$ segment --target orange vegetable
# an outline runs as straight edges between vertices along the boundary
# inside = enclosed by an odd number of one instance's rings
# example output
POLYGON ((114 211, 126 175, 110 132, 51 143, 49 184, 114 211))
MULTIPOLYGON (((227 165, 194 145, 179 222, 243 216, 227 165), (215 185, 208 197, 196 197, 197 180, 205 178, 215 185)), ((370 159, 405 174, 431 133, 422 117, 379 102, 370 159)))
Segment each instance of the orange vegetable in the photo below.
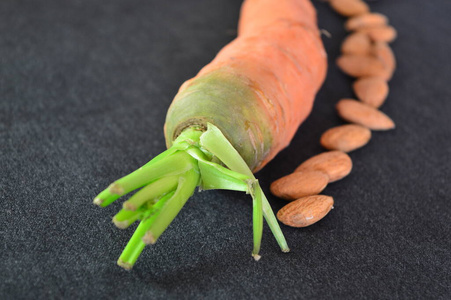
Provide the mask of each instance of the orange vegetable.
POLYGON ((138 170, 116 181, 94 199, 95 204, 105 207, 120 197, 138 188, 143 187, 125 203, 124 208, 112 219, 117 226, 124 229, 140 218, 140 224, 118 260, 118 264, 128 270, 132 267, 146 244, 153 244, 166 229, 198 185, 204 190, 213 189, 226 189, 247 192, 253 199, 253 217, 254 247, 252 253, 255 260, 261 259, 259 254, 264 216, 282 251, 289 252, 288 246, 270 206, 258 182, 252 172, 261 168, 289 143, 300 124, 310 113, 315 95, 324 79, 326 71, 326 56, 316 24, 315 10, 309 0, 246 0, 242 6, 238 37, 220 51, 213 61, 202 69, 197 76, 184 83, 169 108, 165 125, 165 133, 168 149, 138 170))
POLYGON ((316 22, 316 13, 309 0, 246 0, 243 4, 239 24, 238 37, 219 52, 212 62, 203 68, 196 76, 183 84, 169 109, 166 121, 166 139, 169 146, 181 131, 188 126, 195 125, 205 126, 208 121, 215 124, 232 143, 254 172, 261 168, 268 162, 282 149, 288 145, 301 123, 310 113, 314 98, 325 77, 327 65, 325 53, 316 22), (233 95, 235 91, 240 91, 238 95, 233 95), (221 89, 221 95, 216 94, 221 89))

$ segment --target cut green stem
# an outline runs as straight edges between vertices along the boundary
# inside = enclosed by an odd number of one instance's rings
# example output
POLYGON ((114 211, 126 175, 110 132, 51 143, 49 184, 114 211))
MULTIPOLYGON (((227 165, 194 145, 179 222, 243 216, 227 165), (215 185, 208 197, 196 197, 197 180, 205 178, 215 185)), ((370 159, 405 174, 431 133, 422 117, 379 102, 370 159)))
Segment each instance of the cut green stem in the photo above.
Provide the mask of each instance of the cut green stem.
MULTIPOLYGON (((218 165, 214 166, 199 160, 198 164, 201 175, 202 180, 201 185, 202 190, 220 189, 229 190, 233 190, 237 191, 248 192, 249 188, 247 182, 248 178, 241 178, 232 175, 228 172, 224 172, 224 170, 231 171, 218 165)), ((238 174, 242 176, 241 174, 237 173, 238 174)))
MULTIPOLYGON (((143 214, 144 218, 140 223, 126 246, 123 251, 117 262, 117 264, 125 269, 130 270, 133 266, 146 245, 147 244, 143 242, 143 238, 150 227, 153 223, 151 216, 151 211, 149 210, 143 214)), ((171 192, 163 197, 159 200, 160 206, 173 196, 174 192, 171 192)))
POLYGON ((135 194, 127 201, 123 203, 123 208, 127 210, 136 210, 148 201, 152 201, 176 189, 178 182, 178 176, 167 176, 159 179, 151 183, 143 188, 135 194))
POLYGON ((162 208, 151 217, 152 221, 152 224, 143 239, 144 242, 150 244, 154 244, 156 241, 166 229, 182 208, 186 202, 192 195, 199 181, 199 173, 194 169, 189 171, 179 178, 179 183, 177 189, 174 194, 165 204, 162 208))
POLYGON ((108 206, 109 205, 121 197, 121 195, 111 193, 109 189, 107 188, 98 195, 93 201, 93 203, 99 206, 104 207, 108 206))
POLYGON ((125 229, 127 228, 137 220, 140 218, 144 211, 144 210, 133 211, 122 209, 113 217, 113 222, 116 226, 117 227, 121 229, 125 229))
POLYGON ((118 261, 118 265, 128 269, 132 267, 146 244, 154 244, 177 215, 197 186, 204 190, 215 189, 225 189, 245 192, 251 195, 253 200, 253 249, 252 254, 255 260, 261 259, 259 253, 261 245, 264 216, 282 251, 287 252, 289 249, 272 210, 257 180, 243 159, 218 128, 209 123, 207 131, 203 132, 198 128, 193 127, 184 130, 169 149, 156 157, 142 167, 128 175, 116 181, 94 199, 94 203, 103 207, 112 203, 121 196, 139 188, 144 187, 123 204, 123 209, 113 217, 114 224, 120 228, 127 228, 138 219, 142 220, 123 252, 118 261))
MULTIPOLYGON (((208 130, 201 136, 200 141, 201 146, 205 148, 214 155, 228 167, 232 170, 255 178, 252 172, 247 165, 244 160, 217 127, 211 124, 208 124, 208 130)), ((266 220, 282 251, 285 252, 290 252, 287 243, 273 212, 262 190, 262 203, 263 213, 266 220)), ((258 187, 261 191, 261 188, 258 184, 258 187)))
POLYGON ((183 151, 177 151, 171 155, 160 160, 149 166, 143 167, 120 179, 114 182, 109 188, 110 192, 122 195, 126 194, 155 180, 163 177, 177 175, 186 172, 192 167, 191 162, 191 157, 183 151))
POLYGON ((131 270, 136 261, 142 252, 146 245, 142 240, 142 237, 145 233, 147 229, 147 225, 145 221, 142 221, 135 232, 127 245, 119 258, 117 262, 118 265, 127 270, 131 270))
MULTIPOLYGON (((263 228, 263 224, 262 201, 262 192, 260 188, 256 188, 251 194, 253 199, 253 235, 254 247, 252 253, 252 255, 257 262, 260 258, 259 251, 260 251, 261 243, 263 228)), ((258 182, 256 180, 255 185, 258 185, 258 182)))

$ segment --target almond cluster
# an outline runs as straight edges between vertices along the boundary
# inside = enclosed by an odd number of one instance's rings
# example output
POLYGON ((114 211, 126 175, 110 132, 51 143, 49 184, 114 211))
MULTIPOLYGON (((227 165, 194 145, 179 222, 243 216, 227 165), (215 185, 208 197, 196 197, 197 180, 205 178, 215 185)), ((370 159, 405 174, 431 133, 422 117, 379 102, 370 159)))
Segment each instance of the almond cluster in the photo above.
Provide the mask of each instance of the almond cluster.
POLYGON ((350 123, 331 128, 324 132, 320 139, 321 145, 329 151, 315 156, 302 163, 294 172, 275 181, 271 184, 270 191, 276 196, 291 202, 278 211, 277 217, 284 224, 294 227, 303 227, 308 226, 322 219, 333 207, 334 201, 331 196, 319 195, 329 183, 342 179, 350 173, 352 168, 352 162, 347 153, 362 147, 370 141, 373 131, 384 131, 396 128, 395 124, 391 118, 379 110, 387 98, 389 91, 388 82, 392 77, 396 67, 395 57, 389 45, 397 36, 397 32, 388 22, 388 18, 381 14, 371 12, 368 5, 363 0, 329 0, 330 7, 341 15, 348 18, 345 24, 345 29, 350 32, 343 42, 341 48, 342 55, 336 61, 339 68, 346 74, 356 79, 352 86, 356 99, 341 99, 336 106, 337 112, 341 118, 350 123))

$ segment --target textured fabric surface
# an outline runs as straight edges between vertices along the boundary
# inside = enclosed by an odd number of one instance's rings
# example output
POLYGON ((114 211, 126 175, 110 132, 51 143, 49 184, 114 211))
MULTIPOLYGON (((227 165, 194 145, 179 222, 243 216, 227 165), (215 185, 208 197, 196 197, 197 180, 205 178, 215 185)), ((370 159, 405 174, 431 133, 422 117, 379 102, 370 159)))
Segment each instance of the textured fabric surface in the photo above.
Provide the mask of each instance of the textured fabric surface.
MULTIPOLYGON (((398 60, 398 68, 390 85, 390 96, 382 108, 397 124, 396 131, 376 132, 367 146, 350 154, 355 166, 347 178, 329 185, 323 193, 335 198, 335 208, 325 219, 305 229, 282 227, 292 251, 288 254, 281 253, 269 230, 265 227, 260 262, 251 259, 252 239, 251 202, 249 196, 234 192, 212 191, 195 194, 155 246, 147 247, 131 273, 119 268, 115 263, 133 230, 119 230, 112 225, 111 218, 120 207, 120 202, 102 210, 92 204, 92 198, 112 181, 135 169, 165 148, 162 128, 166 111, 180 84, 212 59, 218 50, 234 38, 241 0, 142 1, 102 0, 43 1, 1 0, 0 5, 0 199, 0 299, 50 299, 54 298, 123 299, 175 298, 180 299, 286 298, 407 299, 449 299, 451 276, 451 183, 451 95, 449 54, 451 50, 451 2, 447 0, 370 1, 371 9, 387 15, 399 32, 399 38, 392 45, 398 60)), ((320 26, 331 33, 331 38, 323 38, 329 57, 328 77, 317 98, 312 115, 301 127, 290 146, 257 174, 266 192, 271 181, 290 172, 305 159, 320 152, 319 137, 326 129, 343 123, 336 114, 334 105, 340 98, 352 96, 351 79, 340 72, 334 63, 344 36, 343 19, 331 11, 326 2, 315 1, 320 26)), ((286 203, 268 194, 272 207, 277 211, 286 203)))

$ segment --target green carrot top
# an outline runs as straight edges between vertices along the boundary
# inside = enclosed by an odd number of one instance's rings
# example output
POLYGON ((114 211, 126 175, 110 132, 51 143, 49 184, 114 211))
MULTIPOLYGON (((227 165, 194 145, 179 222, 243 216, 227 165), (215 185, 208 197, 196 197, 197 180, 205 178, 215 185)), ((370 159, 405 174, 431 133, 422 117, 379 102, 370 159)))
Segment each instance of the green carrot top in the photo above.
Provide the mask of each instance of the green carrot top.
POLYGON ((206 131, 194 126, 186 129, 179 135, 170 148, 159 155, 137 170, 113 183, 94 199, 94 203, 102 207, 106 207, 122 196, 134 190, 142 188, 124 203, 123 207, 113 218, 113 223, 119 228, 123 229, 140 219, 140 223, 119 259, 117 264, 126 269, 131 269, 144 248, 146 244, 154 244, 176 216, 198 185, 201 190, 219 189, 241 191, 251 195, 253 202, 253 224, 254 246, 252 255, 256 260, 260 259, 259 253, 262 235, 264 217, 283 252, 290 251, 272 210, 257 180, 242 157, 217 127, 209 123, 206 131))

